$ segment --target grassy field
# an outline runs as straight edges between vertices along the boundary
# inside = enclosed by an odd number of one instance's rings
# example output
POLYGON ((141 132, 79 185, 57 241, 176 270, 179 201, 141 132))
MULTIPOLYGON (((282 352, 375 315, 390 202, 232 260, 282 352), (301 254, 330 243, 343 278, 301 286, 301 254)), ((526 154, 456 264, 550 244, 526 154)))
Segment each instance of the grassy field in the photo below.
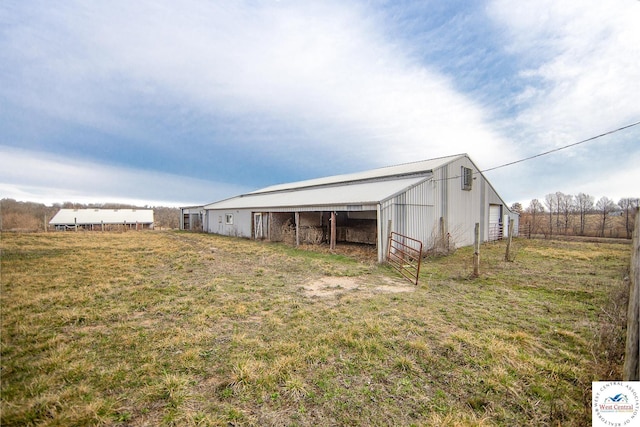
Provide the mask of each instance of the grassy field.
POLYGON ((375 253, 360 251, 333 254, 218 236, 175 232, 3 234, 1 262, 2 359, 1 426, 143 425, 290 425, 295 426, 364 425, 532 426, 547 425, 580 426, 590 424, 591 380, 619 378, 618 357, 611 344, 621 336, 615 313, 629 260, 631 245, 529 240, 516 240, 515 262, 504 262, 504 243, 483 245, 481 276, 472 280, 472 251, 464 247, 449 257, 426 260, 418 287, 400 280, 390 268, 374 263, 375 253))

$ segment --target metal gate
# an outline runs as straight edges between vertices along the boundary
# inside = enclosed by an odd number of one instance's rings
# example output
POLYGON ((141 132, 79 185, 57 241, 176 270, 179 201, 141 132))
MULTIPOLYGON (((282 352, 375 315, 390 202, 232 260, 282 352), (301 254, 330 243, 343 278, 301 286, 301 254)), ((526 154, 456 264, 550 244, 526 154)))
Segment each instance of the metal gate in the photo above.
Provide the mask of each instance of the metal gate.
POLYGON ((422 256, 422 242, 418 240, 393 232, 389 236, 389 240, 387 258, 388 263, 400 273, 405 278, 417 286, 422 256))
POLYGON ((500 240, 503 238, 502 210, 502 205, 489 204, 489 235, 487 240, 491 241, 500 240))

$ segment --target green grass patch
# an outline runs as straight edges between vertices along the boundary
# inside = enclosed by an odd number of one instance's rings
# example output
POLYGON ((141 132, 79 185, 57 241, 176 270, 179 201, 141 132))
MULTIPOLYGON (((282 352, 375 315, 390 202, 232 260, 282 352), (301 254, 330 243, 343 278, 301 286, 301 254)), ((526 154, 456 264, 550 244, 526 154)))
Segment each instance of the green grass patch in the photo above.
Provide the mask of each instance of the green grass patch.
POLYGON ((504 243, 482 245, 480 278, 472 278, 472 250, 466 247, 447 257, 425 260, 418 287, 402 282, 389 267, 375 264, 375 251, 333 253, 219 236, 176 232, 70 233, 3 234, 1 275, 2 353, 1 425, 5 426, 120 425, 295 425, 304 426, 327 425, 587 425, 590 418, 590 382, 606 372, 614 379, 621 368, 599 353, 604 342, 599 327, 624 279, 631 247, 618 244, 516 240, 515 262, 504 262, 504 243), (312 294, 309 283, 335 278, 337 285, 312 294))

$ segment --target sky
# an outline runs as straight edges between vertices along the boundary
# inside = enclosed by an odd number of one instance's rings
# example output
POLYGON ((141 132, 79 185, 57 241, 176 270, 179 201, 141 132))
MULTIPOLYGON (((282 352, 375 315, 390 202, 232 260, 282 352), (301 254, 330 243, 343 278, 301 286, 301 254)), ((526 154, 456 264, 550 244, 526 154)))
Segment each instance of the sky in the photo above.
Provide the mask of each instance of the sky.
MULTIPOLYGON (((144 206, 179 206, 200 205, 272 185, 358 171, 467 152, 481 171, 572 144, 640 121, 640 0, 587 0, 385 1, 221 0, 217 1, 119 0, 68 1, 3 0, 0 4, 0 197, 44 203, 128 203, 144 206)), ((640 124, 545 156, 484 173, 507 204, 522 203, 557 192, 612 198, 640 197, 640 124)))

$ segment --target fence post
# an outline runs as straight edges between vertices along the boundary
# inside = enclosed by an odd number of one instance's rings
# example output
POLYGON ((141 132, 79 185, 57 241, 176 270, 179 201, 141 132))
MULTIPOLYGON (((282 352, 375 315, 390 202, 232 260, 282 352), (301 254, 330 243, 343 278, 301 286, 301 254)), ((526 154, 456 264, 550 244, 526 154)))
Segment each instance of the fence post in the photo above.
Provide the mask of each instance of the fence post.
POLYGON ((474 238, 474 247, 473 270, 473 277, 479 277, 480 254, 480 250, 479 227, 479 223, 475 223, 474 238))
POLYGON ((640 208, 636 208, 635 223, 632 242, 632 251, 630 267, 630 279, 629 302, 627 316, 627 332, 625 354, 625 358, 623 370, 623 381, 640 381, 640 365, 639 361, 640 351, 640 339, 639 335, 640 331, 640 208))
POLYGON ((335 250, 337 237, 336 234, 337 234, 336 213, 335 211, 332 211, 330 215, 330 250, 335 250))
POLYGON ((509 217, 508 222, 508 233, 506 250, 505 257, 505 261, 512 261, 510 252, 511 250, 512 237, 514 225, 514 223, 513 219, 509 217))

